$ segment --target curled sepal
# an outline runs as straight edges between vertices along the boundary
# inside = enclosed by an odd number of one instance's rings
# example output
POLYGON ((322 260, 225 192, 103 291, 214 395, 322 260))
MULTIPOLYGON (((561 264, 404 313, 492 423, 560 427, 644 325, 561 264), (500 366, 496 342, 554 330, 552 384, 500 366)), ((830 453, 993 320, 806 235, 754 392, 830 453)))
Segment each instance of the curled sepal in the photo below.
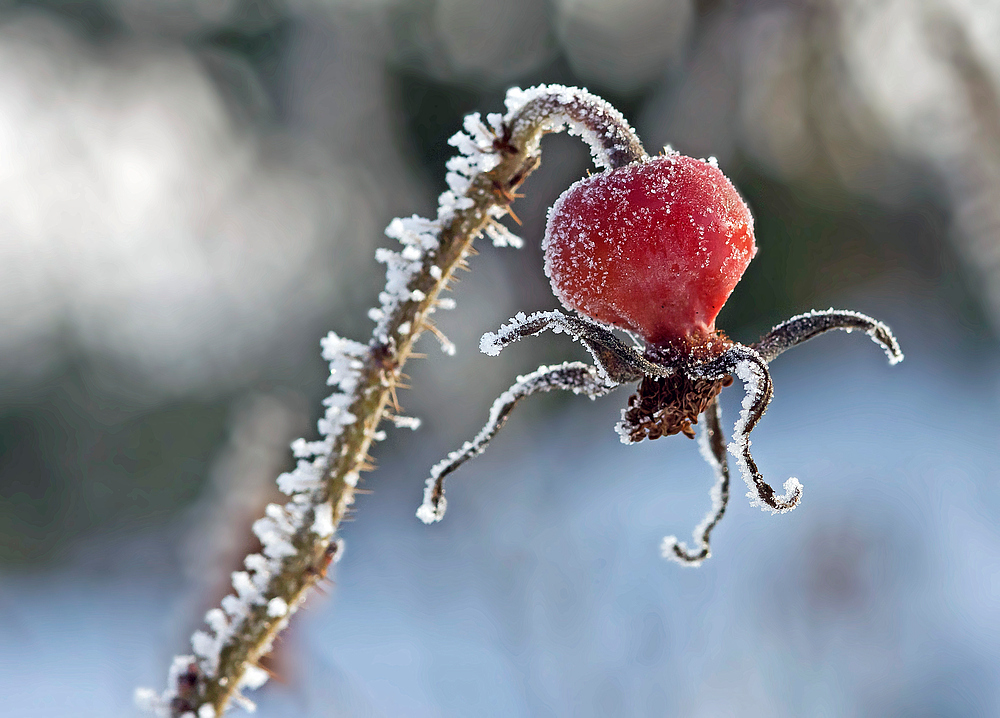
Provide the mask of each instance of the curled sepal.
POLYGON ((711 508, 692 533, 697 548, 691 549, 683 542, 679 542, 676 536, 666 536, 661 543, 661 552, 664 557, 685 565, 694 567, 699 566, 711 556, 710 539, 711 533, 725 513, 729 499, 729 485, 730 481, 726 450, 725 438, 721 427, 721 410, 715 398, 704 413, 705 421, 699 435, 699 447, 703 457, 713 470, 716 480, 710 492, 711 508))
POLYGON ((784 351, 828 331, 838 329, 850 333, 856 330, 864 331, 874 342, 882 347, 892 365, 902 362, 904 356, 898 343, 888 326, 872 317, 854 311, 829 309, 827 310, 814 310, 794 317, 776 326, 756 343, 752 346, 768 364, 784 351))
POLYGON ((584 345, 592 355, 599 372, 609 380, 618 384, 641 380, 645 375, 668 376, 674 371, 650 362, 637 351, 620 340, 611 332, 593 323, 563 314, 558 311, 543 311, 527 315, 519 313, 495 333, 489 332, 483 335, 480 342, 480 350, 490 356, 496 356, 505 348, 518 340, 550 330, 556 333, 566 333, 584 345))
POLYGON ((496 400, 491 408, 487 423, 474 439, 466 443, 432 468, 426 484, 423 502, 417 511, 417 517, 427 524, 442 520, 446 509, 446 499, 444 493, 444 479, 465 462, 481 453, 504 424, 515 406, 522 399, 535 393, 556 390, 566 390, 593 398, 601 396, 617 386, 600 375, 596 368, 580 362, 570 362, 555 366, 543 366, 528 375, 518 377, 516 382, 496 400))
POLYGON ((750 490, 748 494, 751 504, 776 513, 789 511, 797 506, 801 498, 802 486, 796 478, 789 478, 784 485, 785 493, 780 495, 764 480, 751 455, 749 435, 763 415, 773 395, 773 386, 766 362, 756 350, 739 344, 735 344, 714 360, 698 366, 692 370, 705 377, 714 377, 729 373, 734 374, 743 382, 746 392, 728 451, 735 457, 742 475, 750 490))

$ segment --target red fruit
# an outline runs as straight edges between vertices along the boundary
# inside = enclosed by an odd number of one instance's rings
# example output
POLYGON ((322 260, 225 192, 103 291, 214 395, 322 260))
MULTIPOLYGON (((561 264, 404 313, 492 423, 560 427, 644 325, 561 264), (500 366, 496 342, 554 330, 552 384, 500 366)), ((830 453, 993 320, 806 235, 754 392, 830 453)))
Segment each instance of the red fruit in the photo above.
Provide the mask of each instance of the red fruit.
POLYGON ((635 333, 654 346, 678 340, 701 341, 714 334, 716 317, 755 254, 752 214, 731 183, 714 164, 673 153, 584 178, 565 191, 549 212, 544 242, 545 268, 555 293, 563 304, 595 320, 635 333))

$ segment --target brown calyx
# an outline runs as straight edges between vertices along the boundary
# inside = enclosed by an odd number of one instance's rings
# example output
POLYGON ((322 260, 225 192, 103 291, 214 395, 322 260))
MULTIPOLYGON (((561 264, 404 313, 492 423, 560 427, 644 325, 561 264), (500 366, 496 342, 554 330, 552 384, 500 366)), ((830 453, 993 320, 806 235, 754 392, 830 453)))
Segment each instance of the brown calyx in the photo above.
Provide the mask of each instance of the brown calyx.
POLYGON ((694 439, 695 433, 692 427, 711 402, 722 390, 733 383, 732 377, 728 376, 718 379, 692 379, 682 372, 664 378, 648 376, 642 379, 635 394, 630 397, 624 417, 625 424, 629 431, 629 438, 634 443, 647 438, 654 439, 679 433, 694 439))
POLYGON ((719 332, 709 336, 685 339, 647 348, 646 357, 655 363, 675 368, 675 372, 667 377, 645 376, 638 385, 637 392, 630 397, 624 416, 624 426, 628 430, 630 441, 634 442, 682 433, 692 439, 696 435, 692 426, 722 390, 734 383, 731 375, 715 379, 692 378, 685 370, 686 366, 703 363, 719 355, 733 343, 719 332))

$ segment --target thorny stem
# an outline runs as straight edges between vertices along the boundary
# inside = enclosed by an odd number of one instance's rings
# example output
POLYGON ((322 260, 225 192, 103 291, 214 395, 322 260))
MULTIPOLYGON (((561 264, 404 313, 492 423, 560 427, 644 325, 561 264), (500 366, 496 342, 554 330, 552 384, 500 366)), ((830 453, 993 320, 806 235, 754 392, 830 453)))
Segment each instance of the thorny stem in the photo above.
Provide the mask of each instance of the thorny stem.
POLYGON ((219 717, 228 708, 248 670, 256 665, 288 621, 288 615, 275 616, 270 602, 281 598, 291 611, 301 604, 310 589, 325 576, 336 537, 319 535, 310 527, 317 511, 327 505, 332 506, 332 522, 335 530, 354 501, 358 472, 368 469, 368 453, 417 336, 430 327, 429 317, 456 268, 462 266, 476 239, 511 203, 516 189, 540 163, 539 144, 543 133, 562 130, 567 123, 572 133, 581 134, 591 147, 597 165, 613 168, 648 158, 638 139, 622 116, 605 102, 584 91, 556 86, 529 89, 526 101, 504 117, 491 149, 500 161, 489 171, 481 171, 472 178, 463 203, 440 229, 438 246, 424 254, 420 268, 408 285, 408 298, 397 303, 380 324, 366 350, 347 412, 354 418, 333 440, 322 485, 310 497, 310 506, 299 528, 289 539, 296 552, 282 559, 279 571, 272 576, 260 600, 252 603, 242 623, 222 645, 214 672, 204 666, 200 686, 194 691, 177 689, 169 713, 175 718, 190 714, 213 715, 202 707, 210 704, 219 717))

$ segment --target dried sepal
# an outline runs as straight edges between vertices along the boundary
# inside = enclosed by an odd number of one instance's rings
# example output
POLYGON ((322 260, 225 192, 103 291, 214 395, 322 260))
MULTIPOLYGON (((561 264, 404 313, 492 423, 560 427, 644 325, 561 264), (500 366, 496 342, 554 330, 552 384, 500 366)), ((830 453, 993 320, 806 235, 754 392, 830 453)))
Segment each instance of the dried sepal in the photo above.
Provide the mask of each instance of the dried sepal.
POLYGON ((896 339, 887 325, 864 314, 848 310, 831 310, 815 310, 795 316, 776 326, 752 346, 768 364, 785 351, 823 333, 833 330, 842 330, 850 333, 857 330, 865 332, 873 341, 884 349, 891 366, 903 361, 904 356, 896 339))
POLYGON ((585 395, 593 399, 603 395, 618 385, 610 381, 594 367, 580 362, 569 362, 556 366, 543 366, 528 375, 518 377, 515 383, 495 400, 491 408, 487 422, 475 438, 466 443, 432 468, 426 483, 423 502, 417 511, 417 517, 427 524, 439 521, 443 518, 447 504, 444 492, 444 479, 467 461, 482 453, 492 439, 503 426, 516 405, 523 399, 535 393, 562 390, 585 395))
POLYGON ((633 347, 627 345, 606 329, 594 323, 556 311, 544 311, 527 315, 519 313, 495 333, 489 332, 483 335, 480 341, 480 350, 490 356, 496 356, 506 347, 521 339, 537 335, 547 330, 567 334, 584 345, 591 354, 600 372, 611 380, 618 383, 636 381, 646 375, 667 376, 672 370, 661 367, 645 358, 633 347))
POLYGON ((712 469, 715 481, 710 491, 711 507, 705 517, 693 530, 695 548, 688 548, 687 544, 679 541, 674 535, 665 537, 661 544, 661 552, 664 557, 684 565, 694 567, 699 566, 711 556, 710 538, 712 532, 724 515, 728 504, 730 479, 726 453, 727 449, 725 439, 721 425, 721 410, 717 400, 713 400, 704 413, 705 420, 698 437, 699 448, 702 456, 712 469))

